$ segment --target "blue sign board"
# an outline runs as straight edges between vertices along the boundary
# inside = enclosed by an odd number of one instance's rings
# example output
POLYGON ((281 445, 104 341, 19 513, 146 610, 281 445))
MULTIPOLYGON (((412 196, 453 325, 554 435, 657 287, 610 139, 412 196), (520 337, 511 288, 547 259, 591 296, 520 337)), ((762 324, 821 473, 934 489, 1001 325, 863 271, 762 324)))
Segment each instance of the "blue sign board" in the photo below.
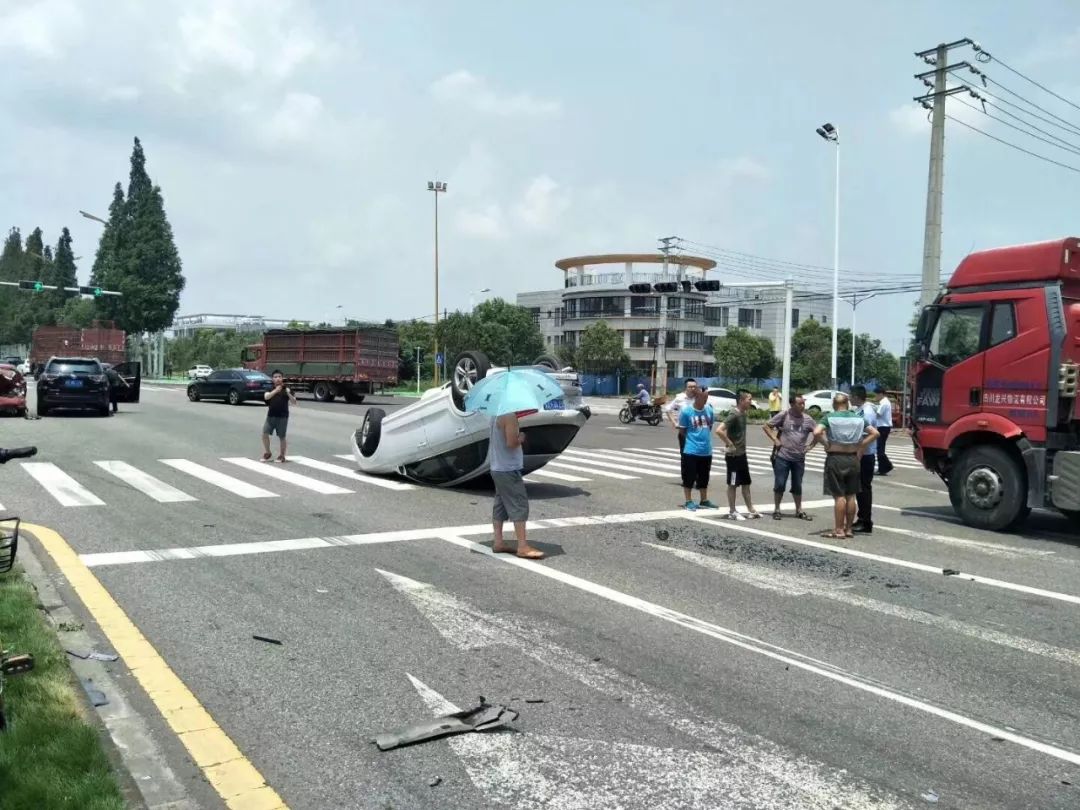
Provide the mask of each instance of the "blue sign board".
POLYGON ((441 352, 436 355, 436 363, 438 366, 442 366, 444 362, 444 356, 441 352))

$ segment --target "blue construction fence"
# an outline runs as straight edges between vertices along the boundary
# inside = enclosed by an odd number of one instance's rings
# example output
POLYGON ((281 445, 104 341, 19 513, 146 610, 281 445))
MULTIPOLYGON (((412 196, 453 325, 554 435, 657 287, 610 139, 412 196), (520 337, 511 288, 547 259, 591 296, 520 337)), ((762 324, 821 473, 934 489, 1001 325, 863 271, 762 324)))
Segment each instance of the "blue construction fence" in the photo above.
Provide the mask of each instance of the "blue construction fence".
MULTIPOLYGON (((599 374, 581 373, 580 378, 584 396, 609 396, 628 395, 636 391, 636 386, 641 383, 651 390, 651 380, 648 376, 613 374, 599 374)), ((705 387, 724 387, 733 389, 746 383, 741 381, 737 382, 723 377, 695 377, 696 382, 705 387)), ((780 377, 759 380, 749 387, 763 391, 781 387, 782 381, 780 377)), ((684 389, 686 377, 668 377, 668 392, 672 393, 684 389)), ((869 391, 878 385, 876 379, 863 382, 869 391)), ((850 388, 849 383, 841 383, 838 389, 847 392, 850 388)))

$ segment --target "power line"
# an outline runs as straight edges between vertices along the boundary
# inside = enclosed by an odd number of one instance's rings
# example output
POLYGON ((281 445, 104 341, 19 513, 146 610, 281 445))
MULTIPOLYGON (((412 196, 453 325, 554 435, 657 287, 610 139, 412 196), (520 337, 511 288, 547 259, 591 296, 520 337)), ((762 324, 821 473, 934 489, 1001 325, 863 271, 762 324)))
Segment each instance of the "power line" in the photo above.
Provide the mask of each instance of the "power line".
POLYGON ((1021 127, 1004 120, 962 99, 957 99, 962 104, 1014 130, 1047 144, 1075 154, 1080 155, 1080 148, 1029 123, 1025 122, 1017 116, 1002 110, 1001 112, 1015 118, 1035 130, 1050 136, 1053 140, 1041 137, 1021 127))
POLYGON ((981 62, 986 63, 991 61, 995 62, 1014 74, 1068 105, 1080 111, 1080 106, 1067 98, 1061 95, 1004 62, 999 58, 995 57, 976 43, 973 43, 973 48, 976 52, 976 59, 981 62))
POLYGON ((1065 169, 1078 173, 1080 173, 1080 168, 1057 161, 1053 159, 1029 150, 991 134, 979 128, 965 122, 953 116, 946 114, 947 118, 965 127, 1005 145, 1031 156, 1065 169))
POLYGON ((1047 114, 1048 118, 1037 114, 1003 97, 999 94, 980 87, 979 93, 986 96, 994 101, 996 105, 1007 105, 1044 122, 1065 130, 1072 134, 1080 135, 1080 127, 1073 124, 1067 120, 1043 108, 1019 94, 1015 93, 984 74, 980 72, 980 76, 992 83, 1001 87, 1011 94, 1022 100, 1027 105, 1047 114))

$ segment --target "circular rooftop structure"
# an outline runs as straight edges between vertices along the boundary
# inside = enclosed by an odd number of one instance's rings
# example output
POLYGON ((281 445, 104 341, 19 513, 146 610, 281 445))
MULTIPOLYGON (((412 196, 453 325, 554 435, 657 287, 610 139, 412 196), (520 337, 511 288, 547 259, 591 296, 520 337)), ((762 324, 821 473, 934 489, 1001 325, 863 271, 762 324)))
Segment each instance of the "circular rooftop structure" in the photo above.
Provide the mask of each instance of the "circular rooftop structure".
POLYGON ((685 255, 680 255, 669 257, 659 253, 636 253, 626 254, 616 253, 579 256, 561 259, 555 262, 555 266, 564 272, 589 266, 611 264, 663 264, 666 259, 670 266, 694 267, 700 269, 703 275, 708 271, 716 267, 717 262, 709 258, 685 255))

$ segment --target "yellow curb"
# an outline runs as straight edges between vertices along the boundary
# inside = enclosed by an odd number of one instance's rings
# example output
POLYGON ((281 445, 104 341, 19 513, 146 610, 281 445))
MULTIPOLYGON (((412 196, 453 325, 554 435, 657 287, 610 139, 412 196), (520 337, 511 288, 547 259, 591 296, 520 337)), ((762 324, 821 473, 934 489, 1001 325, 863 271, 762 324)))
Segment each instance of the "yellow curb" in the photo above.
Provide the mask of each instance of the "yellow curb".
POLYGON ((48 528, 24 523, 21 527, 36 538, 68 581, 118 654, 125 663, 208 780, 229 808, 248 810, 288 810, 287 806, 209 714, 138 629, 68 543, 56 532, 48 528))

